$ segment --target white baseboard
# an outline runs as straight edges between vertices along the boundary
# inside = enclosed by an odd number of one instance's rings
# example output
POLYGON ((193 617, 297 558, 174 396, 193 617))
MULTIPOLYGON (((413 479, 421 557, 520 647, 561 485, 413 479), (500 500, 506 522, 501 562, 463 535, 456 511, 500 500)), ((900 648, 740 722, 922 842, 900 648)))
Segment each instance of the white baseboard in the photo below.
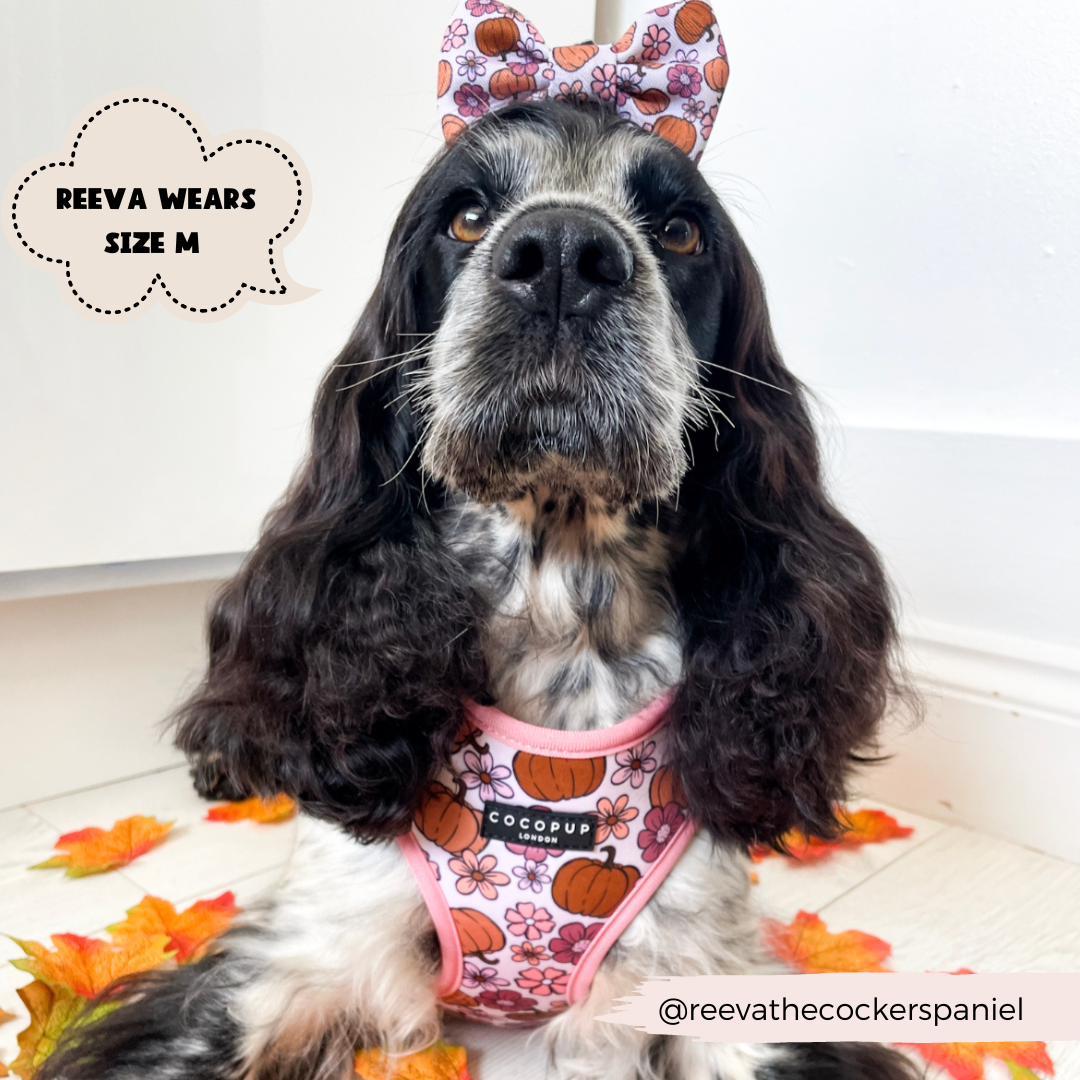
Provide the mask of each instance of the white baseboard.
POLYGON ((933 818, 991 833, 1070 861, 1080 862, 1080 669, 1080 651, 937 623, 926 623, 910 628, 906 638, 912 670, 927 699, 926 722, 913 730, 897 722, 889 732, 885 748, 892 760, 868 772, 861 789, 869 795, 933 818))

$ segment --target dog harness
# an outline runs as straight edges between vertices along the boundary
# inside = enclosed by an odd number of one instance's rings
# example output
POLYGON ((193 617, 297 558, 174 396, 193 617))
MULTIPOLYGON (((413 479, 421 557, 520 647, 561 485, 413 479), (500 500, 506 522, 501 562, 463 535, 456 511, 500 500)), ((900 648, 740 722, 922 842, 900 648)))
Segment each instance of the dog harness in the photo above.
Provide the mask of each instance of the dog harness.
POLYGON ((443 955, 437 991, 447 1011, 496 1024, 533 1023, 548 1019, 585 996, 605 954, 667 876, 696 829, 673 771, 668 763, 666 716, 670 699, 664 696, 610 729, 585 732, 551 731, 518 721, 493 708, 468 703, 466 722, 455 740, 450 765, 429 787, 410 834, 399 840, 434 922, 443 955))

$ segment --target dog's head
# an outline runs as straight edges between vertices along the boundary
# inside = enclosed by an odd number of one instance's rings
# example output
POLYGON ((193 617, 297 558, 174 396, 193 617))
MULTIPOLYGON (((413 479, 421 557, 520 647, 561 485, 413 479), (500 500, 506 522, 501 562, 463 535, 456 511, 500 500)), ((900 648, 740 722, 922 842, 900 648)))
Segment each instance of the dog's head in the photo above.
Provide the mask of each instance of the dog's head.
POLYGON ((821 488, 816 444, 800 388, 776 353, 757 271, 726 213, 692 162, 663 140, 592 108, 551 103, 514 106, 479 121, 436 158, 407 200, 392 233, 380 281, 345 351, 323 380, 314 412, 312 451, 243 569, 221 594, 211 621, 211 662, 205 683, 180 713, 180 743, 195 760, 204 788, 222 794, 286 789, 315 812, 370 838, 401 831, 462 716, 462 699, 486 692, 479 636, 485 613, 468 575, 440 538, 433 517, 449 499, 509 500, 536 486, 567 489, 653 519, 675 540, 671 582, 685 639, 684 678, 672 709, 678 768, 695 816, 716 834, 771 842, 793 826, 827 834, 855 752, 870 740, 892 684, 888 659, 895 632, 884 574, 870 544, 832 507, 821 488))

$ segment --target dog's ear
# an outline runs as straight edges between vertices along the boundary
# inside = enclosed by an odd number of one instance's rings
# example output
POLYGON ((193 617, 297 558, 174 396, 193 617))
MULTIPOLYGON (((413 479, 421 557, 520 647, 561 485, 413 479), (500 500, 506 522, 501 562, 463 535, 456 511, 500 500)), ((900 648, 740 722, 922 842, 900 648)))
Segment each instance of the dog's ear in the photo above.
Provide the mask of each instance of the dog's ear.
POLYGON ((836 832, 835 808, 844 795, 845 779, 859 752, 869 746, 891 690, 897 688, 890 662, 896 634, 890 594, 879 558, 867 540, 831 504, 822 487, 818 450, 799 382, 784 368, 771 333, 761 280, 749 253, 732 229, 718 345, 707 371, 709 386, 731 397, 720 399, 733 427, 717 416, 718 428, 693 433, 693 465, 682 486, 674 527, 682 552, 676 561, 674 587, 688 638, 685 680, 675 702, 677 763, 694 814, 715 835, 773 844, 792 826, 820 836, 836 832))
POLYGON ((210 663, 203 683, 176 715, 177 742, 193 762, 196 784, 205 795, 230 798, 281 791, 299 799, 307 812, 335 821, 365 840, 402 832, 447 741, 463 717, 462 700, 481 691, 484 673, 478 643, 478 601, 461 568, 437 540, 428 513, 443 496, 437 484, 423 489, 416 459, 417 425, 408 401, 408 373, 423 362, 423 333, 433 329, 422 308, 415 227, 405 210, 391 238, 382 279, 345 350, 321 383, 315 406, 310 455, 279 505, 269 515, 257 544, 236 577, 226 584, 213 605, 209 628, 210 663))

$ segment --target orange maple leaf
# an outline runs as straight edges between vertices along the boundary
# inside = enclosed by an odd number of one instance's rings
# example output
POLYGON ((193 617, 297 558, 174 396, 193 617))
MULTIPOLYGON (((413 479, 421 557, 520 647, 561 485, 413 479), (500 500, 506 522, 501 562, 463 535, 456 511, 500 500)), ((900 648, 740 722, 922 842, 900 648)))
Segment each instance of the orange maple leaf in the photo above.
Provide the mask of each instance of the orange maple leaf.
POLYGON ((989 1042, 985 1043, 972 1043, 900 1044, 911 1046, 930 1062, 944 1069, 955 1080, 984 1080, 984 1065, 987 1057, 998 1058, 1006 1063, 1015 1076, 1023 1078, 1025 1068, 1029 1074, 1034 1067, 1054 1076, 1054 1066, 1048 1055, 1045 1042, 989 1042))
MULTIPOLYGON (((879 843, 892 839, 908 837, 914 830, 910 827, 901 826, 893 817, 881 810, 863 809, 852 811, 841 809, 836 813, 843 828, 839 836, 831 841, 809 836, 798 830, 791 830, 782 837, 781 844, 787 857, 803 863, 816 862, 838 850, 855 848, 867 843, 879 843)), ((754 863, 779 854, 774 848, 755 844, 749 852, 754 863)))
POLYGON ((824 922, 815 914, 800 911, 789 926, 772 919, 763 920, 764 934, 767 944, 783 962, 805 973, 848 972, 888 972, 881 962, 891 954, 891 946, 880 939, 856 930, 833 933, 829 932, 824 922))
POLYGON ((73 934, 58 934, 50 936, 56 951, 50 950, 36 942, 13 939, 28 956, 10 961, 12 965, 55 988, 64 988, 83 998, 89 999, 94 997, 118 978, 154 967, 168 958, 169 938, 162 934, 152 938, 132 939, 114 943, 95 938, 88 938, 73 934))
POLYGON ((282 793, 266 799, 257 796, 242 801, 229 803, 211 808, 206 815, 206 821, 234 822, 246 819, 265 824, 278 823, 292 818, 297 811, 296 802, 282 793))
POLYGON ((50 986, 38 979, 16 991, 30 1013, 30 1025, 17 1036, 20 1053, 10 1068, 24 1080, 31 1080, 46 1057, 52 1052, 61 1033, 84 1009, 86 1002, 65 987, 50 986))
POLYGON ((397 1057, 388 1055, 379 1050, 363 1050, 357 1053, 355 1061, 355 1072, 364 1080, 470 1080, 466 1062, 466 1050, 462 1047, 451 1045, 440 1039, 427 1049, 419 1052, 397 1057))
POLYGON ((173 826, 172 822, 160 823, 153 817, 137 815, 117 821, 109 831, 93 827, 62 835, 54 846, 65 853, 30 867, 31 869, 64 868, 68 877, 76 877, 108 871, 128 864, 161 842, 173 826))
POLYGON ((15 1019, 15 1014, 10 1013, 1 1008, 0 1009, 0 1026, 9 1022, 15 1019))
POLYGON ((128 910, 126 920, 107 928, 116 944, 126 944, 164 936, 178 963, 182 964, 198 960, 211 940, 222 932, 241 909, 236 906, 233 893, 229 890, 215 899, 198 901, 179 914, 170 902, 153 896, 146 896, 135 906, 128 910))

